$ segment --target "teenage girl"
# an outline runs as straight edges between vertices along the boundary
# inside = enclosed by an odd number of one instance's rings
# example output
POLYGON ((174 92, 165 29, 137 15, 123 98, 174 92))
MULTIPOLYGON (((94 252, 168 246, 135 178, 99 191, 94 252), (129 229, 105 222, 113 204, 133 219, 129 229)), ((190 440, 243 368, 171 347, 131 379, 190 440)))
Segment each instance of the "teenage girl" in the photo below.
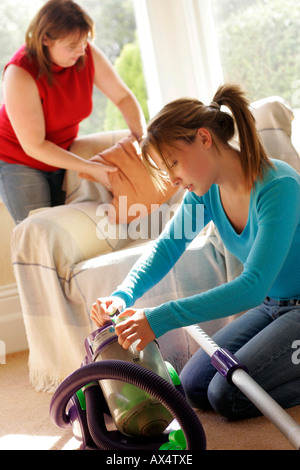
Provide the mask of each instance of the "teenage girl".
MULTIPOLYGON (((126 310, 120 315, 131 316, 116 326, 119 343, 126 349, 135 341, 140 340, 137 349, 142 350, 149 342, 170 330, 247 311, 216 334, 214 339, 218 345, 231 351, 242 363, 246 364, 252 377, 284 408, 300 404, 300 365, 293 361, 293 344, 300 339, 300 176, 289 165, 281 161, 269 159, 259 139, 248 103, 240 87, 225 84, 218 89, 211 104, 207 106, 195 99, 179 99, 165 106, 149 125, 142 147, 145 164, 160 183, 166 173, 173 184, 186 189, 186 194, 179 210, 153 246, 151 253, 140 258, 124 281, 110 297, 97 299, 92 309, 92 319, 101 327, 108 319, 108 306, 126 310), (243 263, 243 272, 236 279, 197 295, 168 302, 153 308, 133 309, 134 302, 167 274, 185 250, 190 242, 181 226, 198 222, 195 218, 196 207, 200 204, 204 205, 204 225, 211 221, 215 224, 226 248, 243 263), (239 149, 231 143, 236 129, 238 133, 239 149), (224 112, 223 104, 230 112, 224 112)), ((229 418, 244 418, 256 415, 260 413, 237 388, 228 384, 211 365, 209 357, 200 348, 182 370, 181 379, 189 400, 194 407, 207 409, 212 408, 229 418)), ((205 266, 199 266, 199 276, 205 275, 205 266)), ((199 222, 198 230, 202 229, 203 224, 199 222)))

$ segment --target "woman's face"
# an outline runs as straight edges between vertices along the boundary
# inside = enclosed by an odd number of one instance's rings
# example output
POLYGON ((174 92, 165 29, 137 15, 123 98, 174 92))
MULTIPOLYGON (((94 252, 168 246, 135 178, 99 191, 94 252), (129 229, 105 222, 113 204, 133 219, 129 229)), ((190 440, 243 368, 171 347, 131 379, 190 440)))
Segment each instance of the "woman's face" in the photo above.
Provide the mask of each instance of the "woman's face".
POLYGON ((169 146, 164 149, 164 154, 167 162, 167 166, 158 155, 153 154, 153 159, 156 165, 161 169, 167 171, 171 182, 175 186, 179 186, 200 196, 205 194, 216 180, 216 160, 212 151, 212 141, 209 132, 204 129, 200 129, 197 134, 195 141, 191 144, 180 140, 169 146))
POLYGON ((62 67, 70 67, 76 64, 79 58, 85 54, 85 50, 87 45, 87 35, 81 35, 77 32, 74 32, 60 39, 53 40, 48 37, 45 37, 43 43, 48 49, 51 61, 55 64, 62 67))

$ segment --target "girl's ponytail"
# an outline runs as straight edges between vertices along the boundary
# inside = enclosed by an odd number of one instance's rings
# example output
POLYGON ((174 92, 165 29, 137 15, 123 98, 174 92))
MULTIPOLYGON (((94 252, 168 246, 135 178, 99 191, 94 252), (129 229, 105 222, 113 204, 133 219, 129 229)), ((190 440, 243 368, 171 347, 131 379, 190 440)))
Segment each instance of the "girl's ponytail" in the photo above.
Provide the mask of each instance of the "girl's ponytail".
POLYGON ((239 139, 241 163, 245 178, 246 185, 252 187, 256 178, 261 178, 266 170, 274 166, 267 156, 255 126, 255 121, 250 109, 250 105, 243 92, 238 85, 225 84, 219 87, 211 103, 206 105, 194 98, 182 98, 167 104, 153 119, 149 124, 147 134, 142 144, 142 153, 144 161, 150 172, 161 180, 161 177, 151 162, 151 151, 155 151, 168 166, 164 153, 166 147, 178 140, 182 140, 190 144, 194 142, 199 128, 204 127, 210 130, 216 138, 214 143, 217 147, 217 139, 225 146, 231 145, 237 129, 239 139), (226 106, 230 112, 225 112, 221 109, 222 105, 226 106))
POLYGON ((239 86, 230 84, 220 86, 213 98, 213 102, 217 103, 221 106, 226 106, 231 112, 238 132, 240 147, 241 162, 246 180, 251 188, 257 177, 261 178, 266 170, 273 166, 262 144, 255 125, 255 120, 250 109, 250 102, 246 99, 245 95, 239 86))

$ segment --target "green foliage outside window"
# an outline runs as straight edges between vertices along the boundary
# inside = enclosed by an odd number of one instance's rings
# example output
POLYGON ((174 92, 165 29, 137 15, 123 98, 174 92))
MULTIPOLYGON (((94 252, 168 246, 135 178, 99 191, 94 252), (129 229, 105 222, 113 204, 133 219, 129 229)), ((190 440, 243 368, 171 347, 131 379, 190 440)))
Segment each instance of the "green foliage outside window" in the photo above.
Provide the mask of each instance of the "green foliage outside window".
MULTIPOLYGON (((300 0, 212 0, 213 12, 216 21, 220 52, 225 80, 240 83, 249 93, 249 99, 254 100, 273 95, 280 95, 290 102, 293 107, 300 107, 300 0)), ((137 97, 148 120, 147 96, 136 30, 133 4, 132 0, 76 0, 89 12, 96 24, 96 43, 114 65, 125 82, 137 97)), ((45 0, 0 0, 0 67, 2 72, 5 64, 24 41, 25 32, 32 17, 45 0)), ((126 126, 118 110, 96 89, 94 95, 94 109, 92 115, 82 123, 80 133, 84 134, 119 128, 126 126)))
POLYGON ((249 93, 251 100, 255 100, 274 95, 279 95, 289 101, 292 106, 300 107, 300 44, 300 0, 213 0, 215 17, 218 28, 219 47, 225 80, 240 83, 249 93))
MULTIPOLYGON (((147 122, 149 117, 147 102, 147 92, 142 67, 140 51, 138 44, 135 42, 124 46, 120 56, 115 62, 115 68, 124 81, 134 94, 141 105, 147 122)), ((104 130, 119 129, 126 128, 127 126, 123 117, 116 107, 108 100, 106 108, 106 118, 104 124, 104 130)))
MULTIPOLYGON (((147 96, 141 58, 136 31, 136 27, 132 0, 81 0, 77 1, 88 11, 95 21, 96 27, 96 37, 95 42, 114 65, 118 73, 137 98, 144 112, 147 121, 148 117, 147 96)), ((93 99, 94 103, 92 115, 80 125, 80 134, 87 134, 101 131, 122 129, 127 127, 126 123, 117 108, 95 88, 93 99)))

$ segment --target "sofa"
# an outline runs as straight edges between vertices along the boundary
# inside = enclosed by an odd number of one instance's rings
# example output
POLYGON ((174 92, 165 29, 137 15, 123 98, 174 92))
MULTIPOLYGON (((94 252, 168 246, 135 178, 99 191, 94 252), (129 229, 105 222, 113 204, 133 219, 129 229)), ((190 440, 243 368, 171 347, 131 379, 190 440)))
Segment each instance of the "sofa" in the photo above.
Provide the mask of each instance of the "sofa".
MULTIPOLYGON (((84 340, 96 327, 89 318, 93 302, 99 297, 108 296, 121 282, 139 256, 146 251, 180 204, 183 194, 181 189, 160 208, 132 224, 110 224, 104 209, 113 196, 99 184, 79 178, 76 173, 67 171, 65 180, 66 205, 35 211, 25 220, 14 228, 12 236, 12 261, 19 292, 29 348, 29 368, 30 380, 35 390, 52 393, 66 376, 79 367, 85 354, 84 340)), ((225 248, 214 225, 210 224, 195 239, 174 267, 162 281, 137 301, 135 307, 151 307, 172 299, 189 296, 234 279, 242 270, 241 264, 225 248)), ((291 141, 291 126, 293 112, 288 104, 278 96, 252 103, 251 108, 262 140, 270 156, 287 161, 300 173, 300 158, 291 141)), ((167 333, 158 339, 162 354, 179 372, 199 346, 189 327, 167 333)), ((218 321, 208 321, 200 325, 210 336, 235 317, 229 317, 218 321)), ((103 145, 108 147, 116 142, 123 134, 113 132, 106 134, 103 145)))

